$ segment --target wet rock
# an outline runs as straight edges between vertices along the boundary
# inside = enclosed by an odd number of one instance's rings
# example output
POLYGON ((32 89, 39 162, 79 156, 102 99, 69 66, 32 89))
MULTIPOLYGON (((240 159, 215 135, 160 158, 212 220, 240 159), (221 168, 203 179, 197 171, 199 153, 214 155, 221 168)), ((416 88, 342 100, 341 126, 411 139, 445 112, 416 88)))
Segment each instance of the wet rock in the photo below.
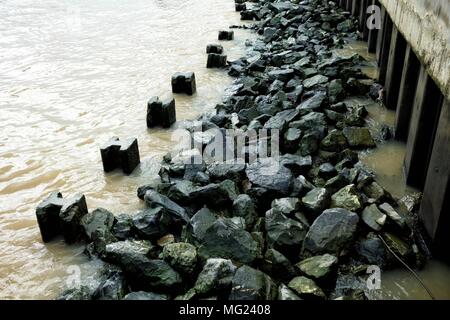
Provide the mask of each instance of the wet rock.
POLYGON ((132 292, 126 295, 123 299, 124 300, 138 301, 151 300, 169 300, 169 298, 167 295, 163 294, 156 293, 150 292, 139 291, 137 292, 132 292))
POLYGON ((291 216, 292 215, 300 210, 301 203, 300 199, 293 197, 289 198, 282 198, 273 200, 271 205, 272 209, 273 209, 287 216, 291 216))
POLYGON ((56 300, 78 300, 76 301, 85 300, 91 300, 93 292, 92 291, 89 287, 85 286, 82 286, 78 287, 65 290, 62 294, 57 297, 56 300))
POLYGON ((330 179, 326 182, 324 187, 327 189, 330 194, 334 194, 335 193, 346 186, 348 183, 348 181, 343 175, 339 174, 338 175, 330 179))
POLYGON ((304 88, 309 89, 310 89, 316 86, 327 83, 328 82, 328 78, 322 75, 316 75, 312 77, 305 80, 304 80, 303 84, 304 88))
POLYGON ((303 249, 315 254, 322 254, 327 253, 337 255, 343 250, 348 248, 354 240, 359 220, 358 214, 339 208, 325 210, 318 218, 317 218, 311 226, 307 234, 303 243, 303 249))
POLYGON ((179 181, 178 181, 170 187, 167 193, 168 198, 173 201, 179 204, 185 205, 189 204, 191 197, 191 193, 194 188, 194 184, 191 181, 187 180, 181 180, 179 181))
POLYGON ((327 126, 326 119, 325 115, 323 113, 315 112, 310 112, 299 120, 294 123, 291 123, 291 126, 302 130, 305 132, 313 132, 319 127, 325 127, 327 126))
POLYGON ((347 142, 347 141, 344 135, 340 130, 335 129, 331 131, 330 131, 326 137, 322 140, 320 147, 322 150, 330 152, 338 152, 343 150, 348 147, 347 142))
POLYGON ((285 152, 290 153, 295 153, 299 146, 300 141, 302 136, 302 132, 300 129, 294 128, 289 128, 284 135, 283 144, 283 148, 285 152))
POLYGON ((257 214, 253 200, 248 195, 244 194, 240 194, 233 202, 233 215, 236 217, 240 217, 244 219, 246 228, 248 231, 252 227, 255 222, 257 218, 257 214))
POLYGON ((293 69, 277 69, 270 71, 268 74, 270 81, 279 80, 283 82, 286 83, 291 79, 293 78, 295 73, 293 69))
POLYGON ((375 200, 375 202, 379 203, 382 201, 388 200, 390 197, 387 193, 378 183, 374 182, 373 182, 369 184, 365 186, 364 186, 363 190, 366 195, 370 198, 375 200))
POLYGON ((198 255, 204 259, 221 257, 222 258, 230 259, 237 262, 248 264, 252 263, 260 254, 258 251, 258 244, 253 239, 250 233, 239 227, 235 223, 219 218, 205 231, 201 245, 198 250, 198 255))
POLYGON ((170 215, 161 207, 156 207, 158 208, 146 209, 142 211, 133 217, 132 221, 133 229, 137 236, 142 239, 152 240, 156 240, 167 233, 172 222, 170 215))
POLYGON ((372 205, 367 207, 363 210, 362 215, 362 219, 365 223, 368 226, 375 231, 380 231, 384 225, 386 221, 386 215, 381 212, 375 204, 372 205))
POLYGON ((211 179, 216 182, 221 181, 228 179, 237 182, 241 181, 245 176, 245 170, 246 166, 245 163, 235 163, 235 159, 231 162, 215 163, 208 165, 207 169, 207 173, 211 179))
POLYGON ((303 136, 300 142, 299 149, 300 154, 303 156, 313 155, 318 151, 319 147, 319 137, 314 133, 308 133, 303 136))
POLYGON ((96 290, 93 295, 93 300, 121 300, 125 296, 127 289, 127 285, 125 279, 122 274, 118 272, 114 272, 106 279, 102 282, 96 290))
POLYGON ((336 168, 330 163, 325 163, 321 165, 320 165, 318 173, 319 177, 326 179, 328 179, 334 177, 337 173, 336 168))
POLYGON ((234 31, 219 31, 218 38, 218 40, 227 40, 229 41, 234 39, 234 31))
POLYGON ((208 54, 207 64, 207 68, 225 68, 227 64, 227 56, 222 54, 221 54, 212 53, 208 54))
POLYGON ((65 242, 70 244, 75 242, 80 238, 81 232, 80 223, 82 219, 88 212, 85 196, 83 195, 78 195, 74 197, 65 201, 61 209, 59 215, 59 219, 62 236, 63 235, 65 242))
POLYGON ((182 274, 188 275, 192 275, 196 267, 197 261, 197 253, 196 248, 192 245, 188 243, 183 243, 174 243, 168 244, 164 247, 162 252, 161 257, 166 261, 176 270, 182 274))
POLYGON ((240 11, 244 11, 248 8, 246 8, 246 4, 244 3, 240 4, 242 3, 236 3, 235 6, 235 11, 240 12, 240 11))
POLYGON ((398 236, 388 232, 383 232, 382 236, 385 242, 386 242, 390 249, 394 251, 402 260, 406 262, 410 261, 411 262, 413 258, 413 249, 408 243, 408 242, 399 237, 398 236))
POLYGON ((288 256, 292 256, 299 252, 300 252, 302 244, 307 232, 307 228, 298 221, 288 218, 282 213, 272 208, 271 210, 267 211, 265 217, 265 227, 267 234, 267 241, 269 246, 288 256))
POLYGON ((196 81, 194 72, 188 72, 182 73, 178 72, 173 75, 171 79, 172 91, 174 93, 185 93, 189 95, 193 95, 196 91, 196 81))
POLYGON ((382 97, 383 95, 382 90, 383 92, 383 87, 381 84, 375 83, 370 87, 369 94, 369 95, 373 100, 377 101, 378 100, 382 101, 382 97))
POLYGON ((209 175, 203 172, 196 172, 192 178, 192 182, 196 184, 204 186, 210 183, 210 179, 209 175))
POLYGON ((61 193, 57 192, 53 192, 42 202, 37 206, 36 211, 36 216, 41 235, 43 242, 49 242, 55 237, 59 235, 61 231, 59 219, 59 214, 63 205, 64 205, 64 200, 61 193))
POLYGON ((223 52, 223 46, 218 44, 209 44, 208 46, 207 44, 206 53, 208 54, 212 53, 217 54, 222 54, 223 52))
POLYGON ((293 176, 291 171, 284 166, 280 166, 278 162, 270 158, 266 158, 247 166, 246 170, 246 174, 250 182, 255 186, 263 188, 272 193, 273 197, 282 196, 288 196, 293 182, 293 176))
POLYGON ((336 79, 331 81, 328 85, 328 94, 330 98, 330 102, 334 103, 341 99, 345 98, 345 91, 342 85, 342 80, 338 79, 336 79))
POLYGON ((294 267, 291 263, 283 254, 279 252, 274 249, 268 249, 265 254, 261 269, 266 273, 275 279, 278 279, 284 281, 288 281, 297 275, 297 273, 294 267))
POLYGON ((337 30, 340 32, 347 33, 353 31, 355 27, 353 21, 349 19, 346 20, 342 22, 337 25, 337 30))
POLYGON ((370 133, 369 129, 365 128, 353 127, 347 127, 343 129, 343 133, 345 136, 347 140, 350 147, 361 148, 371 148, 376 146, 376 145, 370 133))
POLYGON ((313 157, 309 156, 302 157, 298 155, 288 154, 284 154, 280 159, 280 164, 290 170, 294 176, 297 176, 301 174, 305 174, 311 169, 312 165, 312 158, 313 157))
POLYGON ((328 193, 325 188, 314 188, 305 195, 302 199, 303 206, 307 210, 313 214, 318 215, 329 206, 330 202, 330 198, 328 193))
POLYGON ((326 299, 326 296, 320 287, 312 280, 305 277, 301 276, 293 279, 289 282, 288 287, 294 291, 300 298, 307 300, 319 300, 326 299))
POLYGON ((175 220, 183 223, 187 223, 190 219, 186 212, 184 208, 181 207, 166 196, 162 195, 156 191, 152 190, 148 190, 144 197, 145 202, 152 208, 156 208, 160 207, 164 208, 167 213, 175 220))
POLYGON ((357 247, 357 251, 360 256, 364 258, 367 263, 379 266, 383 269, 388 264, 387 253, 386 249, 384 245, 380 239, 376 238, 368 238, 363 240, 359 243, 357 247))
POLYGON ((230 260, 219 258, 211 258, 206 261, 205 265, 199 275, 196 281, 194 288, 197 294, 201 296, 206 296, 209 294, 214 294, 219 292, 224 291, 231 287, 232 281, 237 269, 235 265, 230 260))
POLYGON ((305 110, 316 111, 321 109, 324 102, 326 98, 326 94, 322 92, 318 92, 310 98, 302 102, 298 107, 298 109, 303 110, 305 110))
POLYGON ((149 241, 143 240, 127 240, 123 241, 119 241, 106 245, 105 252, 104 260, 111 263, 115 264, 121 267, 134 263, 134 261, 138 261, 151 256, 154 250, 153 245, 149 241))
POLYGON ((115 217, 114 214, 105 209, 99 208, 87 214, 81 219, 80 224, 83 230, 86 237, 90 240, 94 240, 94 235, 93 237, 94 232, 98 232, 102 236, 104 236, 111 231, 112 228, 115 221, 115 217))
POLYGON ((103 166, 105 172, 109 172, 114 170, 117 168, 121 168, 125 174, 131 174, 134 170, 140 163, 140 157, 137 139, 131 138, 121 141, 117 137, 113 137, 104 145, 100 149, 103 166))
POLYGON ((406 225, 406 219, 395 210, 391 205, 387 203, 383 203, 383 204, 379 206, 379 209, 385 214, 395 223, 401 228, 404 228, 406 225))
POLYGON ((132 235, 132 218, 130 215, 126 214, 121 214, 116 217, 116 221, 112 229, 113 236, 120 240, 124 240, 130 238, 132 235))
POLYGON ((137 195, 139 199, 144 200, 145 193, 149 190, 155 190, 157 187, 153 184, 147 184, 149 185, 145 185, 138 187, 137 191, 137 195))
POLYGON ((274 116, 267 121, 264 125, 265 130, 266 129, 275 129, 280 130, 280 134, 282 134, 288 129, 289 123, 295 120, 299 117, 299 111, 294 109, 289 109, 291 110, 286 110, 279 112, 274 116))
POLYGON ((217 218, 208 208, 203 208, 196 213, 190 220, 188 227, 193 238, 198 242, 202 242, 205 235, 207 229, 213 225, 217 218))
POLYGON ((278 289, 278 297, 277 299, 282 301, 297 300, 302 300, 301 298, 297 296, 294 292, 285 285, 283 284, 281 284, 278 289))
POLYGON ((197 188, 191 192, 191 200, 195 203, 203 205, 207 205, 209 207, 214 208, 227 206, 231 206, 234 200, 237 196, 237 191, 236 186, 234 182, 230 180, 225 180, 218 184, 213 183, 208 185, 197 188))
POLYGON ((330 275, 334 272, 337 266, 338 260, 335 256, 328 254, 323 254, 325 255, 316 256, 306 259, 296 264, 296 267, 304 274, 308 277, 317 281, 325 280, 329 279, 330 275))
POLYGON ((268 27, 264 28, 263 36, 265 41, 268 42, 272 41, 278 34, 278 30, 275 28, 271 27, 268 27))
POLYGON ((350 211, 358 211, 361 209, 362 205, 360 198, 356 190, 355 185, 348 185, 332 195, 331 200, 331 208, 343 208, 350 211))
POLYGON ((277 286, 269 276, 262 272, 245 265, 237 269, 232 281, 232 290, 229 299, 232 300, 272 300, 276 298, 277 294, 277 286))
POLYGON ((172 97, 161 100, 156 96, 151 98, 148 102, 147 107, 147 127, 152 128, 156 126, 161 126, 165 128, 169 128, 176 120, 176 114, 175 101, 172 97))

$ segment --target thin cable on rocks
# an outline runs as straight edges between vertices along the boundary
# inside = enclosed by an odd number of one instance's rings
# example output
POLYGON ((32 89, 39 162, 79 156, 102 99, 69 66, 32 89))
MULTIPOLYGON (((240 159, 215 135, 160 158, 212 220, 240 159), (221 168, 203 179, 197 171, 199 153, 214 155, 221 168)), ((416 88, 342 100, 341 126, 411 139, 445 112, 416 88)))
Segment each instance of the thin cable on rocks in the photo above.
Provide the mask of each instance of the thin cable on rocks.
POLYGON ((436 300, 436 299, 429 288, 428 288, 416 272, 403 261, 390 247, 382 237, 379 233, 378 236, 383 243, 393 256, 403 264, 413 275, 416 279, 426 291, 432 300, 436 300))

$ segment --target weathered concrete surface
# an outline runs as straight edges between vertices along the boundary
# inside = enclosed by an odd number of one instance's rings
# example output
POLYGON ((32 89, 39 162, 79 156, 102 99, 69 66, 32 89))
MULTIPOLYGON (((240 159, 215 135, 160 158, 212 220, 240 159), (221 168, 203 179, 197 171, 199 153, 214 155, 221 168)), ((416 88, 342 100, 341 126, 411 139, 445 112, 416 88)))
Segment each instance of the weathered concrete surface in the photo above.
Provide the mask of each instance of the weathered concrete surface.
POLYGON ((450 0, 379 0, 386 9, 395 24, 412 48, 430 75, 439 87, 446 98, 450 100, 450 0))

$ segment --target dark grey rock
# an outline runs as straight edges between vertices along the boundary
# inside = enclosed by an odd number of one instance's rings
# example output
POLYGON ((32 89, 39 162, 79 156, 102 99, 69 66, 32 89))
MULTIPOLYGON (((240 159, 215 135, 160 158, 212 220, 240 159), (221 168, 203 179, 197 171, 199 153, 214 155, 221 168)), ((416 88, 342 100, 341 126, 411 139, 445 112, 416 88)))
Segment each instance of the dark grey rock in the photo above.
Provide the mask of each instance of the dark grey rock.
POLYGON ((189 95, 193 95, 196 91, 196 82, 195 75, 193 72, 189 72, 183 73, 178 72, 173 75, 171 80, 172 88, 172 92, 175 93, 185 93, 189 95))
POLYGON ((232 300, 274 300, 277 295, 277 287, 273 280, 269 276, 262 272, 245 265, 237 269, 232 281, 232 290, 229 299, 232 300))

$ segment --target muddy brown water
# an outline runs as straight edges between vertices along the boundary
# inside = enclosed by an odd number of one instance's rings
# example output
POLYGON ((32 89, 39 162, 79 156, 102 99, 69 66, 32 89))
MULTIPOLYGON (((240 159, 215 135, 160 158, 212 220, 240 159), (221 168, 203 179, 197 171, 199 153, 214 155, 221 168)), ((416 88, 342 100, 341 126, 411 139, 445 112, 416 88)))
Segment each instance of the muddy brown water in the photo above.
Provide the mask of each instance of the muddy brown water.
MULTIPOLYGON (((194 97, 176 96, 178 120, 191 119, 212 108, 221 100, 224 90, 233 81, 224 72, 206 69, 205 45, 216 42, 217 31, 240 22, 232 1, 214 0, 138 0, 56 1, 6 0, 0 2, 0 275, 0 299, 52 299, 70 284, 71 276, 79 274, 82 282, 94 286, 101 261, 89 261, 83 253, 83 245, 66 246, 61 239, 48 244, 42 244, 34 213, 36 205, 53 190, 59 190, 66 196, 78 193, 85 193, 90 208, 103 207, 117 214, 124 212, 133 213, 143 206, 136 196, 136 188, 155 179, 160 159, 173 145, 170 130, 147 130, 145 123, 146 102, 149 97, 170 91, 170 75, 178 71, 196 71, 198 93, 194 97), (126 177, 119 172, 105 175, 102 170, 98 147, 113 135, 138 137, 143 164, 130 176, 126 177)), ((399 166, 404 148, 389 143, 366 155, 365 161, 375 169, 385 187, 392 181, 400 181, 399 166), (390 147, 393 159, 389 165, 382 164, 390 147), (382 174, 387 176, 386 185, 382 180, 382 174)), ((383 273, 381 298, 427 298, 407 272, 399 270, 383 273)), ((438 297, 450 297, 445 281, 450 275, 449 269, 438 263, 430 263, 421 274, 438 297)), ((235 30, 236 41, 223 43, 230 60, 241 56, 245 52, 244 40, 255 36, 246 30, 235 30)), ((353 43, 345 50, 365 52, 363 43, 353 43)), ((368 66, 364 69, 375 77, 376 69, 368 66)), ((391 192, 402 190, 401 184, 391 192)), ((380 114, 375 108, 373 115, 380 114)))
MULTIPOLYGON (((156 177, 161 156, 172 148, 171 130, 146 130, 146 103, 150 96, 170 92, 170 77, 176 71, 192 71, 196 73, 198 93, 192 97, 176 95, 177 120, 192 119, 221 101, 225 89, 233 80, 223 71, 206 69, 206 44, 217 42, 217 31, 241 23, 232 0, 135 0, 98 0, 94 1, 74 0, 47 0, 38 2, 29 0, 0 1, 0 248, 0 299, 42 299, 55 297, 74 273, 71 266, 79 266, 82 280, 87 282, 94 277, 100 262, 87 260, 81 246, 67 246, 60 240, 45 245, 41 242, 34 211, 37 204, 53 190, 59 190, 66 196, 81 192, 86 195, 89 208, 103 207, 117 214, 124 212, 133 213, 143 206, 136 196, 136 187, 150 182, 156 177), (138 138, 142 161, 141 165, 129 178, 118 172, 104 175, 98 147, 113 136, 138 138)), ((255 37, 250 31, 235 30, 235 41, 222 43, 230 60, 240 57, 245 53, 245 39, 255 37)))

